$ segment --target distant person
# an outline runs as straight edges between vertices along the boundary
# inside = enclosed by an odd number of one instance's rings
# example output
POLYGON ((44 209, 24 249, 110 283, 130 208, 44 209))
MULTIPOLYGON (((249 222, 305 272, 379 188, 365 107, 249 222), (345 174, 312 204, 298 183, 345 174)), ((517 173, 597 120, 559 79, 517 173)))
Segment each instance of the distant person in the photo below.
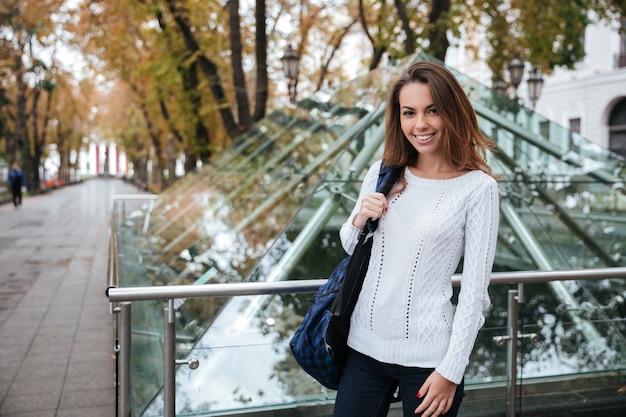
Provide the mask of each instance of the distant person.
POLYGON ((22 189, 25 185, 25 176, 18 163, 14 163, 8 175, 8 182, 10 187, 11 187, 13 202, 16 208, 22 204, 22 189))

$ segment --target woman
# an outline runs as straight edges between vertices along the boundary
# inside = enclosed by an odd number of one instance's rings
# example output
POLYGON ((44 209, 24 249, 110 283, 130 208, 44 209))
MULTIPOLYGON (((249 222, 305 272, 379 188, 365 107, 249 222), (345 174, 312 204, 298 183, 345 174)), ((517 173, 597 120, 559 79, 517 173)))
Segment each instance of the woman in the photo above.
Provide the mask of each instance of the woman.
POLYGON ((388 197, 374 192, 381 160, 370 168, 363 182, 358 202, 339 234, 346 252, 351 253, 368 218, 380 220, 373 238, 372 254, 362 290, 352 317, 348 344, 351 349, 338 390, 334 413, 335 417, 386 416, 395 391, 399 389, 404 416, 456 416, 463 396, 463 375, 479 329, 484 323, 484 312, 490 304, 487 288, 494 259, 499 215, 497 184, 485 159, 487 150, 493 148, 494 144, 480 133, 475 113, 460 84, 448 70, 437 64, 417 61, 393 86, 387 107, 384 164, 405 166, 404 173, 388 197), (456 308, 451 305, 452 290, 451 279, 462 256, 464 260, 460 292, 456 308))

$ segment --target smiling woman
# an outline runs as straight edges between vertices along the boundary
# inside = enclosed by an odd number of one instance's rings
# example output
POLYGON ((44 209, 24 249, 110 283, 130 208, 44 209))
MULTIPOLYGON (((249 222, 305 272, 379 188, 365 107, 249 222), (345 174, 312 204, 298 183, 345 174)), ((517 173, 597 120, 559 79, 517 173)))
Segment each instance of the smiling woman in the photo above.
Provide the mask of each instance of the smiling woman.
POLYGON ((394 392, 399 389, 404 417, 419 415, 425 417, 456 416, 464 394, 464 375, 476 337, 485 320, 484 313, 491 304, 487 290, 494 260, 499 219, 498 187, 485 160, 487 150, 495 145, 478 130, 476 114, 457 79, 443 65, 427 62, 414 62, 393 86, 387 107, 385 147, 382 160, 373 164, 363 182, 358 201, 340 233, 343 246, 347 253, 353 253, 360 233, 368 219, 378 220, 380 226, 372 235, 372 254, 361 292, 351 319, 348 345, 351 349, 339 384, 334 417, 362 416, 383 417, 387 415, 394 392), (397 185, 388 196, 374 191, 378 170, 382 164, 406 167, 397 185), (462 258, 463 262, 462 288, 455 308, 452 304, 452 277, 462 258))

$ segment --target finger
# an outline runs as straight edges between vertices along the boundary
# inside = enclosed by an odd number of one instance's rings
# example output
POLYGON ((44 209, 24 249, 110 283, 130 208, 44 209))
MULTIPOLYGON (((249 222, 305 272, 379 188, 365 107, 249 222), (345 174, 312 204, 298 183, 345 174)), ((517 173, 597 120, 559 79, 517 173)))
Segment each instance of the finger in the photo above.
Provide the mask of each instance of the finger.
POLYGON ((431 405, 422 416, 422 417, 426 417, 433 416, 431 417, 441 416, 443 413, 445 409, 445 402, 441 402, 437 403, 433 402, 431 405))
POLYGON ((448 407, 447 406, 447 401, 442 401, 439 405, 437 409, 437 412, 439 416, 444 415, 448 407))
POLYGON ((420 407, 419 407, 415 410, 415 414, 417 414, 421 416, 422 417, 427 417, 436 416, 437 411, 437 407, 434 403, 430 403, 428 407, 427 408, 420 411, 420 407))
POLYGON ((450 410, 452 403, 449 399, 436 400, 438 399, 428 400, 426 397, 423 402, 418 406, 414 412, 416 414, 424 413, 420 417, 442 416, 450 410))
POLYGON ((429 406, 432 401, 432 397, 425 398, 430 388, 430 381, 427 379, 424 383, 418 390, 416 396, 418 398, 423 398, 425 399, 423 401, 417 409, 421 411, 420 412, 424 410, 429 406))
POLYGON ((424 398, 424 399, 420 405, 415 409, 414 413, 417 414, 424 413, 420 415, 423 417, 428 417, 428 416, 432 409, 432 400, 428 399, 429 398, 424 398))
POLYGON ((377 200, 372 201, 364 201, 362 207, 363 214, 370 218, 378 219, 381 216, 384 209, 383 203, 377 200))

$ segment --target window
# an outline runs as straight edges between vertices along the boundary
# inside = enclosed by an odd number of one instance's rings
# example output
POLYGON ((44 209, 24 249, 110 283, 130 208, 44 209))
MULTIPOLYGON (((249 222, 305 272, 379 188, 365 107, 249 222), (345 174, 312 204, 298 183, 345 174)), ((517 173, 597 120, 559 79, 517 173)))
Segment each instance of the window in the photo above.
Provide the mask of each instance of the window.
POLYGON ((580 134, 581 132, 581 118, 572 118, 570 119, 569 120, 569 130, 574 133, 580 134))
POLYGON ((623 99, 617 103, 611 112, 609 119, 609 149, 614 152, 625 157, 626 157, 626 99, 623 99))

